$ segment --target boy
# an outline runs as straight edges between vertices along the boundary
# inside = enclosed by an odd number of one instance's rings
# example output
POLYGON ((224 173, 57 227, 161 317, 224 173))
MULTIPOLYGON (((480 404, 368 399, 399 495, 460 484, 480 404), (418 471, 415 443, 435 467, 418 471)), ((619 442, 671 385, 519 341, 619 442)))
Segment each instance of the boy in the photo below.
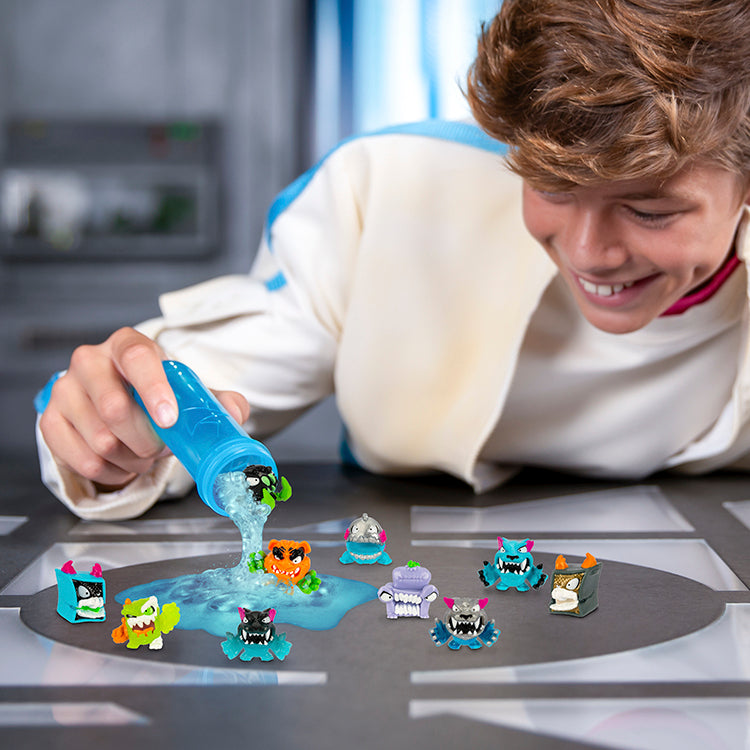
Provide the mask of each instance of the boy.
POLYGON ((223 277, 162 298, 163 318, 117 332, 100 346, 76 349, 67 373, 56 382, 39 426, 44 481, 75 512, 84 517, 125 518, 144 512, 163 493, 177 490, 174 458, 165 456, 125 385, 135 385, 155 419, 166 427, 176 418, 174 400, 160 368, 164 355, 183 360, 219 393, 227 408, 260 440, 335 390, 352 455, 365 468, 386 473, 449 472, 481 491, 499 483, 521 465, 539 465, 591 476, 636 478, 667 468, 695 472, 750 463, 750 364, 747 359, 747 204, 750 198, 750 8, 745 0, 597 0, 505 0, 500 13, 482 33, 466 92, 482 132, 470 125, 433 123, 351 140, 287 189, 272 206, 261 250, 249 277, 223 277), (509 144, 508 169, 503 166, 498 140, 509 144))

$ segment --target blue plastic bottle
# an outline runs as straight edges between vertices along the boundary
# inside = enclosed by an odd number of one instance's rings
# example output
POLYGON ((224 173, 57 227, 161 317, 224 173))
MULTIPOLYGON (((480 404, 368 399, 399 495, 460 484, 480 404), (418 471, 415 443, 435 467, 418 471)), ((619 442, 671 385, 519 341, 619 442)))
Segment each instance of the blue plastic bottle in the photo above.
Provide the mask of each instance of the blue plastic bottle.
MULTIPOLYGON (((163 364, 167 378, 175 394, 179 412, 177 422, 169 428, 160 427, 149 417, 156 432, 185 467, 195 481, 200 498, 217 514, 227 515, 214 491, 214 484, 220 474, 231 471, 240 471, 250 465, 264 465, 270 467, 277 479, 279 475, 275 462, 265 445, 249 436, 221 405, 189 367, 175 360, 165 360, 163 364)), ((138 394, 134 392, 135 400, 146 410, 138 394)))

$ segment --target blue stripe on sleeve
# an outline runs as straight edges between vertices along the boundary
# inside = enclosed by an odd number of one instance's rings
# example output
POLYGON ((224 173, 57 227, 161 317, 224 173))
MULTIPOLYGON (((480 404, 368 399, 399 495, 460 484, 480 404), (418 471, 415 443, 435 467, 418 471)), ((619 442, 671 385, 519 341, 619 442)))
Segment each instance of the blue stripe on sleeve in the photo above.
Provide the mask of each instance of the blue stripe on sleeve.
POLYGON ((275 221, 293 202, 303 191, 326 159, 343 145, 363 137, 396 134, 413 135, 451 141, 501 155, 506 154, 507 146, 489 136, 472 123, 427 120, 420 122, 391 126, 375 132, 361 135, 356 135, 344 140, 328 153, 315 165, 306 171, 279 194, 271 205, 267 215, 265 233, 268 246, 272 251, 271 229, 275 221))

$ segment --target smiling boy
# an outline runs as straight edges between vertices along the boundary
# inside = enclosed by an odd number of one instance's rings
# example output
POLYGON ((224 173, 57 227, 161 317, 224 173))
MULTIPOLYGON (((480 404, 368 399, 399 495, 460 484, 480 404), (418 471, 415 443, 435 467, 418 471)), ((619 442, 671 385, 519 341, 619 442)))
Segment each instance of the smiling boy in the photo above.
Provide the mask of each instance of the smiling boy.
POLYGON ((743 0, 505 0, 500 13, 483 31, 466 93, 482 132, 472 125, 436 123, 391 130, 345 143, 282 194, 271 210, 261 248, 250 275, 216 279, 162 298, 162 318, 115 332, 103 345, 76 349, 67 373, 56 382, 38 430, 44 482, 77 514, 89 517, 133 517, 179 485, 174 458, 166 457, 126 387, 133 384, 160 425, 173 423, 176 407, 159 362, 166 355, 186 361, 256 437, 263 439, 333 391, 347 431, 347 453, 368 470, 394 474, 441 470, 461 478, 480 491, 496 485, 521 465, 536 465, 593 476, 638 478, 665 468, 693 472, 750 465, 750 363, 748 359, 747 223, 750 194, 750 6, 743 0), (506 169, 498 142, 509 144, 506 169))

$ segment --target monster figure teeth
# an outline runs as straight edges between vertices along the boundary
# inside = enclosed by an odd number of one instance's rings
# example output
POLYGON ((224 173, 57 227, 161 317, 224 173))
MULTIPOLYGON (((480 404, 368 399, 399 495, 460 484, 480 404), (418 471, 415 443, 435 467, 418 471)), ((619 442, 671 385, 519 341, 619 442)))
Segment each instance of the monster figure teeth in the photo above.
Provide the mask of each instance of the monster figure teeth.
POLYGON ((358 560, 366 560, 377 559, 382 553, 382 549, 373 554, 367 554, 367 555, 360 553, 356 553, 350 550, 351 556, 358 560))
POLYGON ((475 637, 481 630, 481 618, 468 621, 464 620, 459 621, 450 616, 449 621, 450 630, 460 637, 475 637))
POLYGON ((127 618, 128 627, 135 632, 141 632, 141 633, 153 630, 155 621, 155 615, 143 615, 127 618))
POLYGON ((421 604, 422 600, 421 596, 417 594, 409 594, 398 592, 394 594, 395 601, 408 603, 415 604, 421 604))
POLYGON ((264 633, 241 631, 240 638, 245 644, 252 645, 268 645, 272 639, 273 635, 270 629, 267 629, 264 633))
POLYGON ((555 603, 550 605, 550 609, 554 611, 568 611, 575 610, 579 605, 578 593, 559 587, 552 589, 551 596, 555 601, 555 603))
POLYGON ((290 579, 298 576, 300 572, 300 567, 298 567, 293 571, 281 570, 276 566, 272 564, 272 570, 275 575, 280 576, 289 577, 290 579))
POLYGON ((395 605, 394 610, 397 617, 412 617, 420 615, 420 609, 418 605, 409 603, 399 603, 395 605))
POLYGON ((520 574, 526 572, 529 566, 529 562, 528 559, 524 559, 521 563, 516 563, 499 559, 497 566, 500 572, 503 573, 520 574))
POLYGON ((82 599, 78 602, 77 611, 78 616, 85 618, 101 618, 104 605, 104 599, 101 597, 90 597, 86 599, 82 599))

